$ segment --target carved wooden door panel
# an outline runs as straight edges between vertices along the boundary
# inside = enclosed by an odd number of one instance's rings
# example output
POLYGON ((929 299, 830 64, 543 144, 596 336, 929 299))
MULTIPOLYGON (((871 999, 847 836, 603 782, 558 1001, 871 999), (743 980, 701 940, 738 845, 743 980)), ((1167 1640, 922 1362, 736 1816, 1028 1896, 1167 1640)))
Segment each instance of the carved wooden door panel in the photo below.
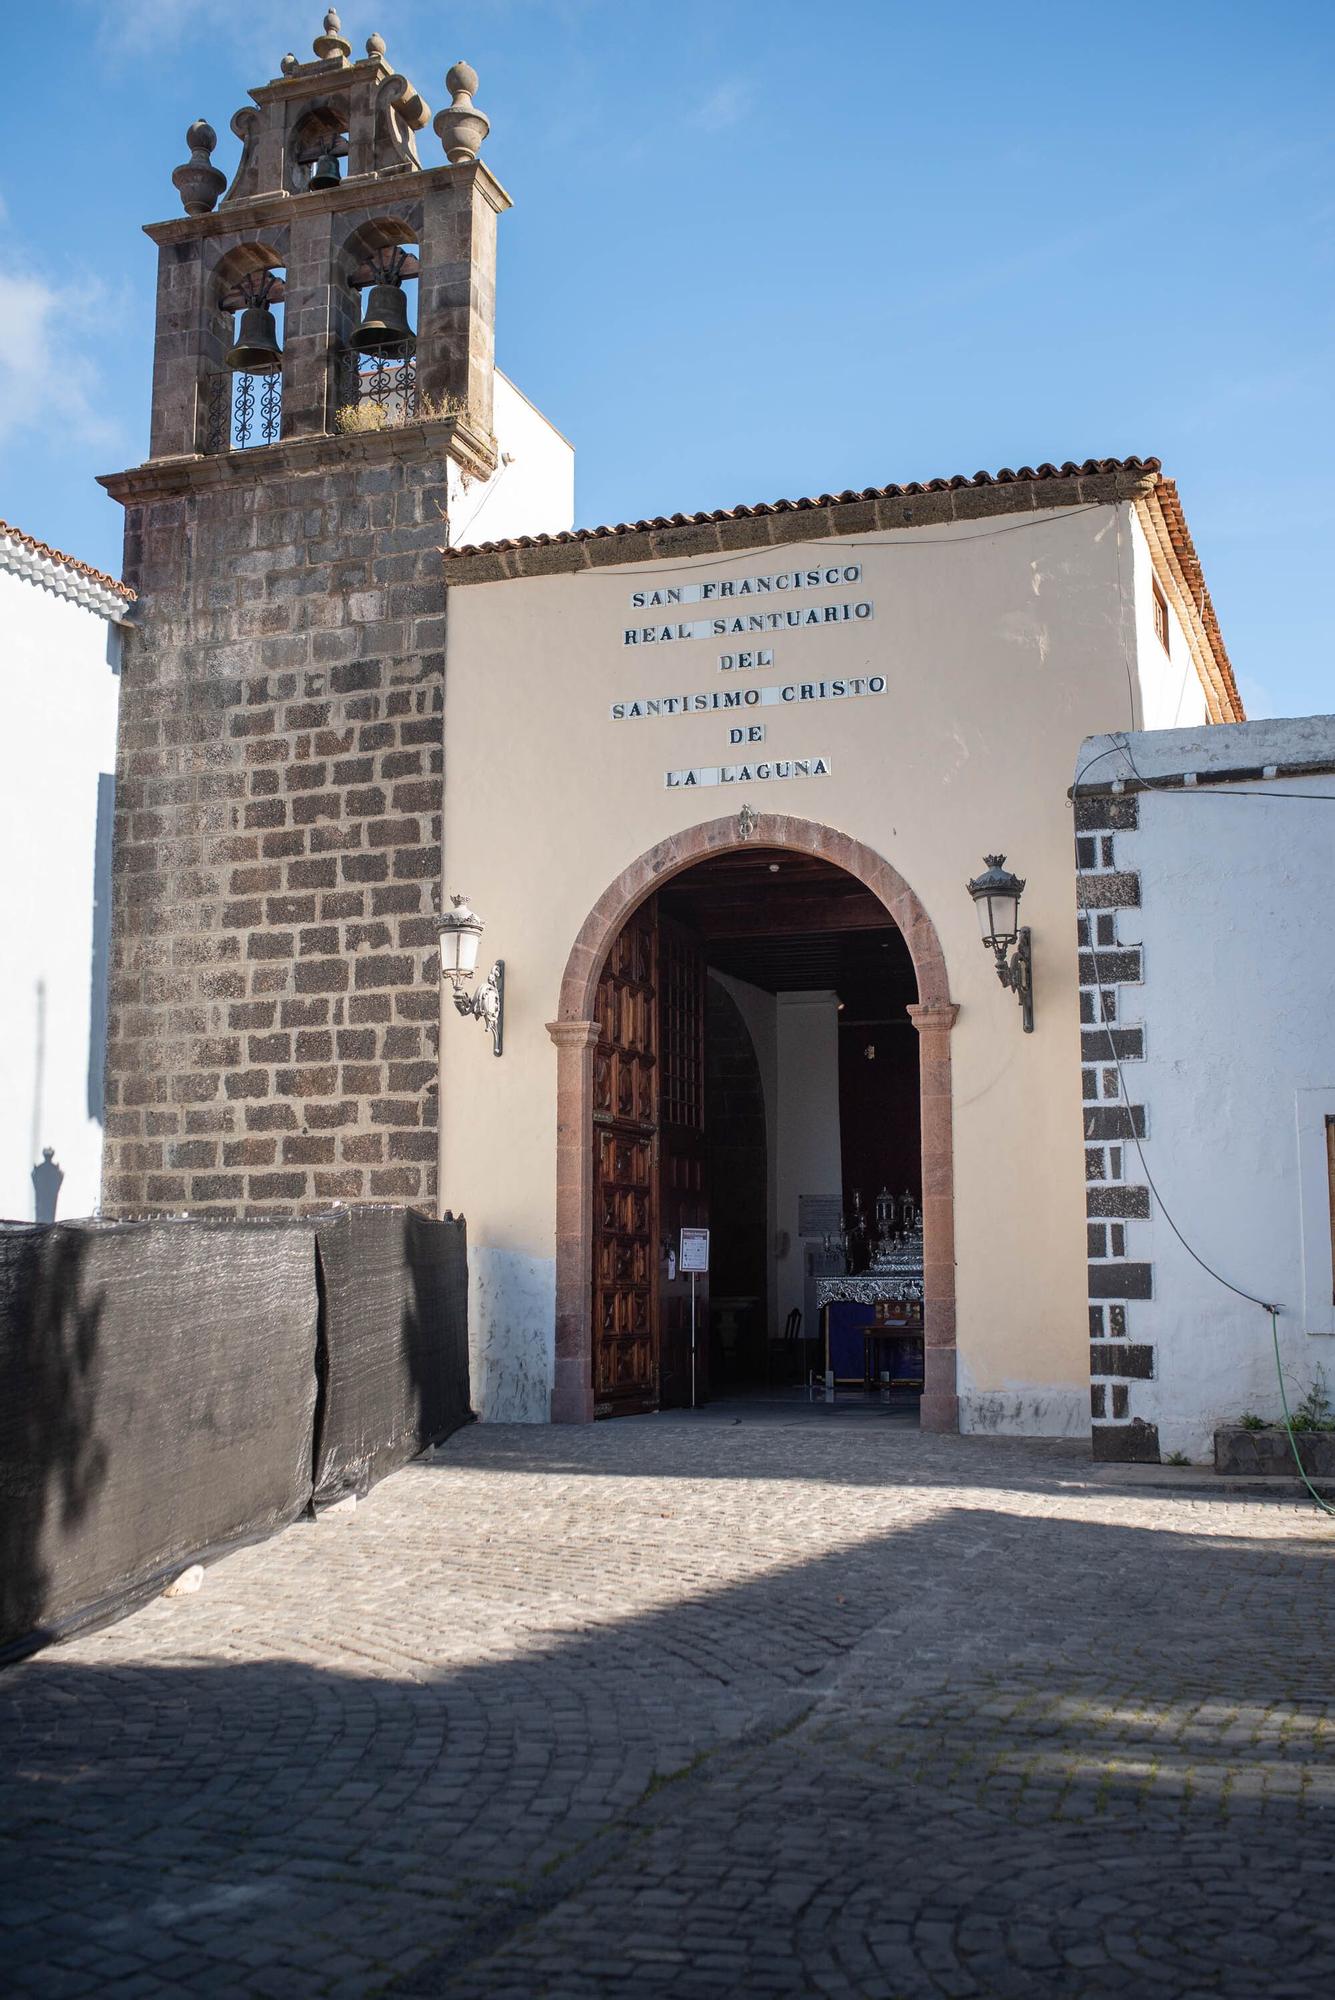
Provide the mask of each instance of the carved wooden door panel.
MULTIPOLYGON (((677 1251, 682 1226, 709 1226, 705 1116, 705 963, 698 936, 666 916, 659 917, 659 1191, 663 1253, 659 1267, 660 1397, 665 1408, 692 1405, 691 1331, 691 1276, 670 1276, 666 1250, 677 1251)), ((703 1403, 708 1393, 708 1275, 695 1279, 696 1336, 695 1400, 703 1403)))
POLYGON ((658 1032, 657 1009, 657 919, 653 901, 632 915, 612 947, 597 990, 596 1013, 600 1031, 594 1055, 593 1126, 593 1381, 595 1416, 611 1416, 658 1408, 659 1391, 657 1272, 658 1248, 657 1185, 658 1032))

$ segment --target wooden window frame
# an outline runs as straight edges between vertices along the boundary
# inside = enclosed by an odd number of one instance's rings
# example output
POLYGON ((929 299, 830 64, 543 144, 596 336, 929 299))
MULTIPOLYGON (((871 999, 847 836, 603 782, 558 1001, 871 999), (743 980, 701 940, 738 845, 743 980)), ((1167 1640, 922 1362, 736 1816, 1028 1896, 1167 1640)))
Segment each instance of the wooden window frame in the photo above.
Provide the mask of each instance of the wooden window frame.
POLYGON ((1152 584, 1154 628, 1157 637, 1166 654, 1171 655, 1171 629, 1167 599, 1157 580, 1153 579, 1152 584))

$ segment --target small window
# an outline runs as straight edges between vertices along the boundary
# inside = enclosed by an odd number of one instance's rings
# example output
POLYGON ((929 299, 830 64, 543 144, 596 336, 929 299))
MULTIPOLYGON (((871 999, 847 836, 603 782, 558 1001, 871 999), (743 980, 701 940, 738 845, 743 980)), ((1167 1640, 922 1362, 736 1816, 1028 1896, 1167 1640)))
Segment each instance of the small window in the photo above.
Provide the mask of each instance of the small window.
POLYGON ((1166 652, 1170 652, 1170 633, 1168 607, 1165 596, 1156 581, 1153 585, 1153 603, 1154 627, 1157 638, 1166 652))

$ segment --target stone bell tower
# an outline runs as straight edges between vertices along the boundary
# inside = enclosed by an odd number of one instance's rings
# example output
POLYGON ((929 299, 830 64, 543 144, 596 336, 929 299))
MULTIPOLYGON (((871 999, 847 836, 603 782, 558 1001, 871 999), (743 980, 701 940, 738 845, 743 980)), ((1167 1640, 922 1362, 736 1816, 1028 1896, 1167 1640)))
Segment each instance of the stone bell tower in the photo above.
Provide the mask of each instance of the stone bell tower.
POLYGON ((435 1205, 437 985, 434 918, 440 872, 444 593, 441 568, 451 476, 491 474, 496 220, 510 200, 477 156, 489 123, 471 101, 478 79, 462 62, 448 72, 452 103, 433 120, 445 160, 418 154, 432 114, 374 34, 356 62, 332 9, 306 63, 290 55, 231 122, 242 151, 231 186, 211 159, 217 137, 202 119, 188 129, 189 160, 172 174, 186 214, 146 230, 160 248, 150 459, 101 483, 126 507, 125 574, 139 598, 125 650, 118 762, 104 1194, 105 1212, 290 1213, 340 1200, 435 1205))

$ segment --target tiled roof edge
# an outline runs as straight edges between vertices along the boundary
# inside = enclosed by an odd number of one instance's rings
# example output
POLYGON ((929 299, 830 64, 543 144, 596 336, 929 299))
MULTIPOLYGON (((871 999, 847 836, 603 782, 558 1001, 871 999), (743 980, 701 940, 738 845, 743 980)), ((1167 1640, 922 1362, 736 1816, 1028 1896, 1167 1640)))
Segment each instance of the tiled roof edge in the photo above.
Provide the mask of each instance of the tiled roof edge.
POLYGON ((1161 475, 1155 484, 1151 498, 1158 511, 1196 621, 1214 666, 1213 687, 1206 685, 1207 700, 1212 694, 1219 713, 1215 720, 1238 722, 1245 720, 1245 712, 1197 551, 1185 518, 1175 481, 1161 475))
MULTIPOLYGON (((553 535, 524 536, 445 550, 447 563, 482 556, 494 556, 532 549, 553 549, 680 529, 708 527, 723 523, 925 496, 1121 475, 1157 475, 1162 470, 1159 459, 1134 457, 1091 460, 1001 470, 872 488, 707 511, 569 531, 553 535)), ((1016 509, 1026 504, 1016 495, 1016 509)), ((1002 503, 995 511, 1007 511, 1002 503)))
POLYGON ((27 534, 6 521, 0 520, 0 564, 14 572, 111 617, 121 617, 136 598, 134 590, 123 582, 27 534))

